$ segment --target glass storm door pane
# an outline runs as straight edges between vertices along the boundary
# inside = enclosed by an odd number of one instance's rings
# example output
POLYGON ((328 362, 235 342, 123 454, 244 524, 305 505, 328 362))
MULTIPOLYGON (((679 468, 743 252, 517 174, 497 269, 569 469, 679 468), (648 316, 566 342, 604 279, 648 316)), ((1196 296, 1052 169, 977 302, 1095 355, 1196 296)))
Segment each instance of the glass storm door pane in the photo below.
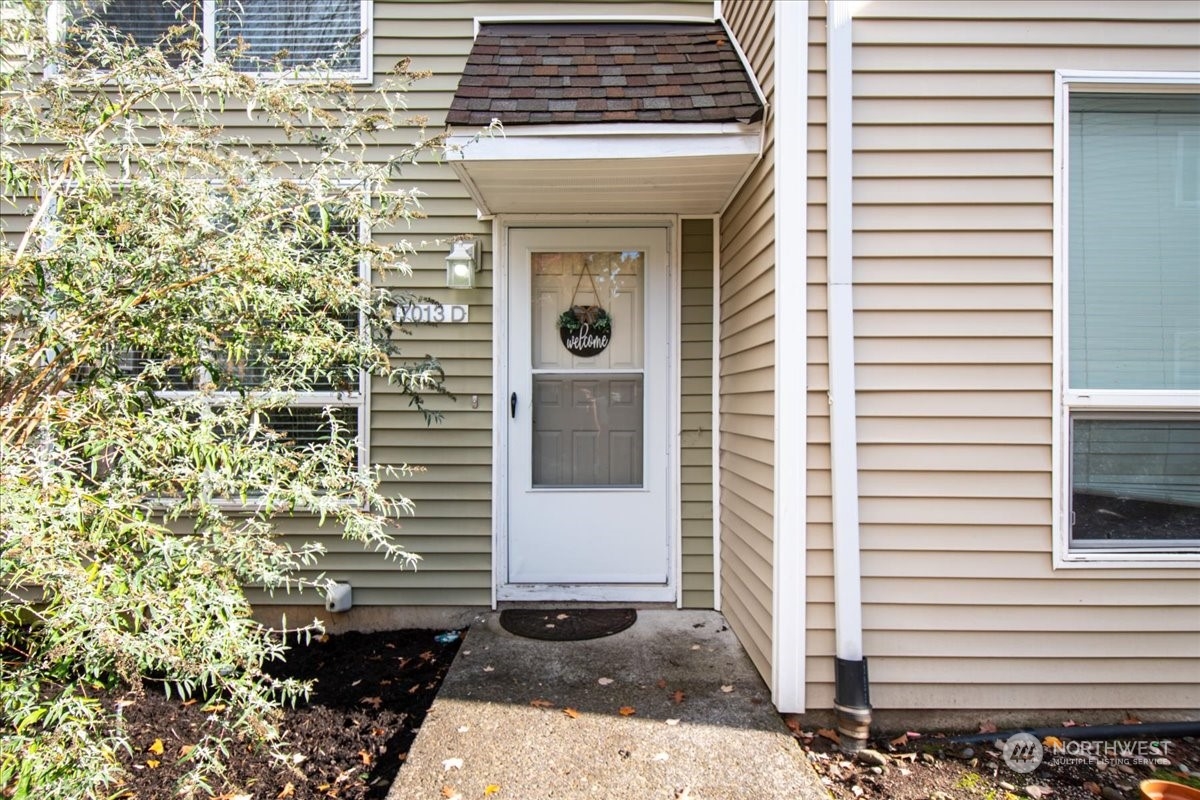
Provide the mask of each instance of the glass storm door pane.
POLYGON ((1193 419, 1078 419, 1072 419, 1072 538, 1074 545, 1099 544, 1132 547, 1160 542, 1189 547, 1200 545, 1200 422, 1193 419))
POLYGON ((642 485, 643 409, 642 375, 539 375, 534 378, 533 486, 603 486, 638 487, 642 485))
POLYGON ((532 254, 531 341, 533 385, 532 485, 536 487, 608 487, 637 488, 643 485, 644 252, 637 251, 543 252, 532 254), (571 354, 561 340, 559 319, 574 306, 601 306, 611 321, 610 342, 603 352, 587 357, 571 354))

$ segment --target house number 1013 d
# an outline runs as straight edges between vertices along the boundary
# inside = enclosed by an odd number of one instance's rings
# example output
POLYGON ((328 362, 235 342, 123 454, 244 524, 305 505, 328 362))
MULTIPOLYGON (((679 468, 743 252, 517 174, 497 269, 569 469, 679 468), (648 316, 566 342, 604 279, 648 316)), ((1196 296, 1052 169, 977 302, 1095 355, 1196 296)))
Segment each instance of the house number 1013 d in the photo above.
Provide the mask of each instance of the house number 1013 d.
POLYGON ((412 305, 397 307, 396 312, 396 317, 398 321, 405 323, 467 323, 469 319, 469 306, 464 304, 417 303, 412 305))

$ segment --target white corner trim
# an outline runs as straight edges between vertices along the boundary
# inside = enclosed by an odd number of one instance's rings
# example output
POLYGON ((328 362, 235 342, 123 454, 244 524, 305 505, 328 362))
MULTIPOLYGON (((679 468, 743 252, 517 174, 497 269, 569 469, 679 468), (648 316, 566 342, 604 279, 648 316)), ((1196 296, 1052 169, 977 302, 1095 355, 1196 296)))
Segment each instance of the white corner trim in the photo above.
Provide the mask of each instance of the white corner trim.
POLYGON ((853 50, 852 27, 853 3, 829 2, 828 7, 827 82, 827 185, 828 345, 831 460, 836 657, 857 662, 863 655, 857 443, 857 430, 853 298, 853 50))
POLYGON ((683 608, 683 591, 684 581, 682 548, 683 523, 682 458, 683 417, 682 404, 682 305, 683 271, 682 218, 677 216, 669 232, 667 257, 669 274, 668 299, 669 306, 668 343, 670 421, 674 433, 669 442, 671 450, 668 455, 669 489, 672 495, 670 501, 672 517, 670 523, 673 527, 669 545, 676 590, 675 603, 677 608, 683 608))
POLYGON ((508 286, 509 268, 507 230, 499 217, 492 217, 492 339, 493 343, 492 438, 492 500, 491 609, 497 609, 499 585, 507 577, 507 554, 508 486, 507 459, 500 455, 507 453, 508 437, 507 411, 509 394, 507 352, 508 336, 507 332, 509 295, 508 286))
POLYGON ((806 313, 780 314, 782 308, 803 309, 807 308, 807 51, 808 1, 775 4, 775 71, 778 102, 773 120, 775 142, 788 145, 775 147, 774 182, 775 293, 774 396, 774 559, 772 691, 774 704, 783 713, 800 713, 805 710, 807 609, 806 592, 807 337, 806 313))
POLYGON ((711 388, 712 392, 711 453, 713 562, 713 598, 714 610, 719 612, 722 608, 722 563, 721 532, 722 528, 721 477, 721 393, 720 380, 721 358, 721 259, 720 216, 714 216, 713 220, 712 239, 713 252, 712 265, 712 325, 711 388))

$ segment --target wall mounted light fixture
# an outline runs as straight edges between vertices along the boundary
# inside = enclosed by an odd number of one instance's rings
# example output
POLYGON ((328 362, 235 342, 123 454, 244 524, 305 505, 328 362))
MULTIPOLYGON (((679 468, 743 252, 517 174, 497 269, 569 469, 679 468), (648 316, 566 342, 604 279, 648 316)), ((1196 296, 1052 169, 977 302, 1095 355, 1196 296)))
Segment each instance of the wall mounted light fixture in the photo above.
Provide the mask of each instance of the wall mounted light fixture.
POLYGON ((481 244, 475 241, 465 240, 454 241, 450 254, 446 258, 446 284, 449 289, 470 289, 475 287, 475 274, 481 270, 481 244))

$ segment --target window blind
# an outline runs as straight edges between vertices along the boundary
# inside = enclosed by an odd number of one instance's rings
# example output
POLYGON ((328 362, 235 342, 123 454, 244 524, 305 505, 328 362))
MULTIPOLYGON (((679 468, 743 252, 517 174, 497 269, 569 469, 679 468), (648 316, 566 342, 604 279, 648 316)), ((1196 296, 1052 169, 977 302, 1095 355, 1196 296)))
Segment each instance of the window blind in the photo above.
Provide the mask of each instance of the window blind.
POLYGON ((1197 191, 1200 166, 1200 94, 1102 94, 1080 93, 1071 96, 1069 202, 1069 380, 1071 389, 1200 390, 1200 198, 1197 191))
POLYGON ((220 0, 216 7, 215 27, 217 54, 240 52, 233 64, 241 71, 275 71, 277 64, 285 69, 304 67, 321 60, 336 72, 358 72, 360 68, 360 39, 362 32, 361 0, 309 0, 303 3, 292 0, 220 0))

